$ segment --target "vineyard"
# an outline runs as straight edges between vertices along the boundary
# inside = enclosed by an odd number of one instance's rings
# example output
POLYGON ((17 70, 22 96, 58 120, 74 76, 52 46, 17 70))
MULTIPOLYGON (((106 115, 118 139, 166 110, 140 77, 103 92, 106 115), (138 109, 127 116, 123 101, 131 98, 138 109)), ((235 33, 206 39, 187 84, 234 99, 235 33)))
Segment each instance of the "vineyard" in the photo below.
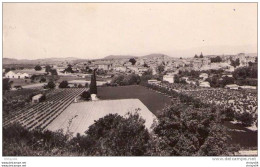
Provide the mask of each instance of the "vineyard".
POLYGON ((43 102, 32 105, 29 105, 10 114, 4 118, 3 123, 3 127, 6 127, 14 123, 17 123, 21 125, 30 130, 37 129, 43 130, 56 118, 73 102, 76 97, 86 90, 86 88, 70 88, 66 89, 56 89, 52 91, 48 94, 47 99, 43 102))

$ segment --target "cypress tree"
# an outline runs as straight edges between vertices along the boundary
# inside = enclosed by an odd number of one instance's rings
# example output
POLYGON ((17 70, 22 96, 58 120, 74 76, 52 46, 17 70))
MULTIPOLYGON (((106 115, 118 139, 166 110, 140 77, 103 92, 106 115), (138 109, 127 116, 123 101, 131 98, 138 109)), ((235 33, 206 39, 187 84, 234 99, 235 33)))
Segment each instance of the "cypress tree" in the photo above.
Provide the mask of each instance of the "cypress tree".
POLYGON ((93 75, 91 77, 90 90, 90 94, 97 94, 97 87, 96 80, 96 76, 95 71, 97 70, 93 70, 93 75))

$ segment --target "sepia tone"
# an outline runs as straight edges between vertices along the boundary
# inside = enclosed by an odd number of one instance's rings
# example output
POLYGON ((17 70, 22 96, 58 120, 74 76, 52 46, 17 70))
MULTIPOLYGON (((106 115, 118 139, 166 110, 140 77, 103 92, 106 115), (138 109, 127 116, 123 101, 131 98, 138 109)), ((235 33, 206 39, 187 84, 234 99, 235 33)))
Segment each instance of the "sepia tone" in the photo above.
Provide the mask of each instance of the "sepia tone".
POLYGON ((257 97, 258 78, 257 73, 258 66, 257 39, 257 3, 3 3, 3 123, 3 156, 232 156, 257 155, 258 112, 257 97))

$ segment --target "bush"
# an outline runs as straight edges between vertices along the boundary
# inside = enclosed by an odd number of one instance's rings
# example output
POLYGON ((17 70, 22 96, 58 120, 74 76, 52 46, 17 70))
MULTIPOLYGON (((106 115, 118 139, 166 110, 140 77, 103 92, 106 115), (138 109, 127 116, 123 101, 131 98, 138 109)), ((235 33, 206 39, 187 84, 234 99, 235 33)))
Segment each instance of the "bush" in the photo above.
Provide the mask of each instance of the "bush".
POLYGON ((174 156, 195 156, 193 155, 202 156, 210 156, 229 155, 235 151, 232 146, 228 143, 229 137, 224 126, 220 124, 220 120, 218 120, 218 112, 208 109, 195 109, 188 107, 184 105, 171 105, 163 111, 161 115, 158 117, 159 121, 158 125, 154 129, 155 134, 162 139, 161 140, 159 146, 160 147, 168 151, 169 155, 174 156))
POLYGON ((37 71, 41 71, 42 69, 40 65, 36 65, 34 69, 37 71))
POLYGON ((243 126, 251 126, 253 124, 254 120, 253 115, 248 112, 245 112, 241 113, 236 113, 235 116, 236 120, 240 121, 241 122, 243 126))
POLYGON ((148 150, 149 134, 147 130, 144 125, 145 121, 137 114, 129 114, 127 118, 122 117, 117 114, 110 114, 106 116, 97 120, 94 124, 89 127, 88 131, 86 131, 87 136, 84 141, 79 142, 79 148, 86 148, 86 140, 87 142, 92 144, 87 146, 90 152, 91 150, 91 155, 111 156, 138 156, 145 155, 148 150))
POLYGON ((40 82, 46 82, 46 78, 42 77, 40 80, 40 82))
POLYGON ((54 82, 52 81, 48 82, 48 84, 43 88, 50 89, 54 89, 56 86, 54 82))
POLYGON ((90 101, 91 95, 89 91, 84 91, 81 95, 81 96, 83 99, 88 101, 89 99, 90 101))
POLYGON ((78 88, 83 88, 83 86, 84 85, 80 84, 79 83, 78 88))
POLYGON ((139 84, 141 81, 141 79, 139 75, 135 74, 132 74, 128 75, 120 75, 114 76, 111 82, 111 84, 116 84, 122 86, 128 85, 132 85, 139 84))
POLYGON ((39 102, 42 102, 46 100, 46 95, 42 95, 39 100, 39 102))
POLYGON ((59 88, 68 88, 68 81, 62 81, 59 86, 59 88))

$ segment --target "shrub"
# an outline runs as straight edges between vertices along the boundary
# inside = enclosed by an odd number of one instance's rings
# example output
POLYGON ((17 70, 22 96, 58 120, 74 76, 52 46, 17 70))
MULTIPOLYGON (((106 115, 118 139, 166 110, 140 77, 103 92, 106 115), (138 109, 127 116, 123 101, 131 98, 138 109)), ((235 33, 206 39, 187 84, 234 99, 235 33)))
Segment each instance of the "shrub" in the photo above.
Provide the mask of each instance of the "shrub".
POLYGON ((48 84, 46 86, 46 88, 50 89, 54 89, 56 86, 54 82, 52 81, 48 82, 48 84))
POLYGON ((254 120, 253 115, 248 112, 244 112, 242 113, 236 113, 235 116, 236 120, 240 121, 244 126, 251 126, 253 124, 254 120))
POLYGON ((90 100, 91 96, 90 92, 88 91, 84 91, 81 95, 81 97, 85 100, 90 100))
POLYGON ((68 81, 65 81, 65 80, 61 82, 59 86, 59 88, 68 88, 68 81))
POLYGON ((34 69, 37 71, 41 71, 42 69, 40 65, 36 65, 34 69))

